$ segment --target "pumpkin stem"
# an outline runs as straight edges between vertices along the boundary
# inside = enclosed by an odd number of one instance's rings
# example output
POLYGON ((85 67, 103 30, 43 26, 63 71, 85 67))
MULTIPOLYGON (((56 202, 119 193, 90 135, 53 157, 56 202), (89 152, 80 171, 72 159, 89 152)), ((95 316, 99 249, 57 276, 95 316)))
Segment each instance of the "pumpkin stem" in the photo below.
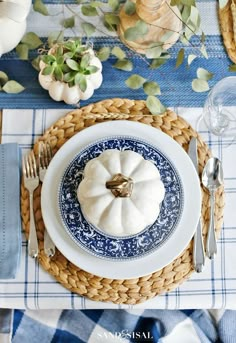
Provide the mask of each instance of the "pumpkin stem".
POLYGON ((113 178, 109 181, 106 182, 106 188, 111 190, 112 194, 116 197, 130 197, 132 193, 133 185, 133 180, 130 178, 125 176, 120 173, 116 174, 115 174, 113 178))

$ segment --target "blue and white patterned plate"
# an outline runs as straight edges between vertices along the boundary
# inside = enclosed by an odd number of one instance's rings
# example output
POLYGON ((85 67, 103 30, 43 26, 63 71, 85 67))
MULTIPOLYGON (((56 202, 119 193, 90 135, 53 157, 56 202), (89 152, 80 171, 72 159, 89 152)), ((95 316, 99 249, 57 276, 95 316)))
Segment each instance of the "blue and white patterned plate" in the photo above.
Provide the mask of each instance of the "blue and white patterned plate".
POLYGON ((123 260, 139 258, 151 253, 165 243, 176 229, 182 213, 184 199, 181 181, 179 176, 176 170, 168 158, 160 150, 148 143, 135 137, 123 136, 115 136, 103 138, 91 144, 77 154, 69 164, 65 171, 60 184, 58 194, 59 208, 63 224, 72 239, 83 249, 97 257, 114 260, 123 260), (103 232, 88 222, 84 216, 77 198, 77 188, 82 179, 82 173, 88 161, 100 155, 106 149, 129 150, 137 152, 144 158, 153 162, 159 170, 165 189, 165 196, 161 206, 159 215, 154 224, 148 227, 138 234, 126 237, 115 237, 103 232))
MULTIPOLYGON (((83 130, 76 134, 70 139, 60 148, 51 161, 45 177, 41 192, 41 207, 44 222, 50 236, 58 249, 67 259, 80 268, 94 275, 111 279, 131 279, 143 276, 148 275, 161 269, 173 261, 188 245, 196 229, 199 220, 201 208, 201 193, 199 177, 194 166, 189 157, 182 147, 174 140, 166 134, 148 125, 126 120, 116 120, 97 124, 83 130), (109 134, 112 137, 122 136, 127 137, 132 137, 136 141, 141 139, 148 143, 153 149, 163 153, 167 160, 171 162, 174 170, 181 181, 184 200, 182 204, 183 208, 178 223, 176 220, 176 227, 167 239, 157 248, 139 258, 114 259, 110 258, 99 258, 95 255, 75 242, 68 233, 60 216, 58 191, 66 170, 76 155, 86 147, 93 145, 95 140, 99 141, 106 140, 109 134)), ((169 201, 174 200, 169 197, 169 201)))

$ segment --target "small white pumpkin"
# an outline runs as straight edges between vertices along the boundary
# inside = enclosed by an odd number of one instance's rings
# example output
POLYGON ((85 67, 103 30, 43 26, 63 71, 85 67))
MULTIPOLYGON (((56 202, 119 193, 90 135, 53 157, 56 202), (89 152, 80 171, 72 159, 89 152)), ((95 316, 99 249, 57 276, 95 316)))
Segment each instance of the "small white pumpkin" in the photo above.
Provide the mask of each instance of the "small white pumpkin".
MULTIPOLYGON (((86 100, 90 98, 93 94, 95 89, 98 89, 101 85, 103 80, 102 73, 102 65, 99 59, 95 55, 93 50, 90 48, 85 52, 90 54, 90 65, 96 66, 99 69, 94 73, 89 75, 85 75, 87 83, 87 87, 85 91, 82 91, 78 85, 70 87, 67 83, 60 81, 55 80, 52 75, 43 75, 42 72, 46 65, 43 61, 40 61, 39 68, 40 66, 40 72, 38 77, 40 85, 45 89, 48 90, 50 97, 56 101, 63 101, 68 104, 77 104, 81 100, 86 100)), ((48 55, 53 54, 53 49, 49 49, 48 55)))
POLYGON ((79 186, 77 192, 78 199, 80 203, 82 211, 85 217, 90 223, 109 234, 116 236, 126 236, 136 234, 149 225, 153 224, 159 214, 160 208, 160 204, 164 197, 165 191, 164 186, 160 178, 160 173, 154 164, 150 161, 146 160, 138 153, 128 150, 122 151, 111 149, 103 152, 102 154, 88 162, 84 170, 84 177, 79 186))
POLYGON ((31 5, 31 0, 2 0, 0 3, 0 58, 1 55, 10 51, 15 48, 22 38, 25 32, 26 28, 26 18, 29 13, 31 5))

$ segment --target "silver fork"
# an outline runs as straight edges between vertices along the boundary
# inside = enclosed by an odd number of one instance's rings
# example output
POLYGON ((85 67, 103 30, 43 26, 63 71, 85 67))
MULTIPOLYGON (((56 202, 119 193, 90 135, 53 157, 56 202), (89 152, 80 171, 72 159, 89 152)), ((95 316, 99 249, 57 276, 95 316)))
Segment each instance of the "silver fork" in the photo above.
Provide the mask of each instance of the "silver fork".
MULTIPOLYGON (((48 142, 44 143, 45 142, 40 142, 39 145, 39 178, 42 183, 43 183, 44 179, 47 169, 52 157, 52 153, 50 144, 48 142)), ((45 227, 44 236, 44 251, 47 256, 50 257, 54 256, 55 252, 55 246, 48 233, 46 228, 45 227)))
POLYGON ((37 257, 38 253, 38 243, 36 230, 35 223, 33 207, 33 196, 34 190, 38 187, 39 183, 39 178, 37 172, 36 160, 33 151, 31 151, 28 155, 22 158, 22 168, 24 180, 24 184, 29 193, 30 207, 30 227, 29 234, 28 247, 29 255, 34 258, 37 257))

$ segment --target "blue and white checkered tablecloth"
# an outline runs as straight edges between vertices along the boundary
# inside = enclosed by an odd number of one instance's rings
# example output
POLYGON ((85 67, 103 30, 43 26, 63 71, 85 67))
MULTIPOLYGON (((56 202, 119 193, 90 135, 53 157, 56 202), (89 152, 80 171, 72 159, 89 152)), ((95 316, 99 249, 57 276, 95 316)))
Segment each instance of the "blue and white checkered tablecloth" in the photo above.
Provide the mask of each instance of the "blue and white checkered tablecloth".
MULTIPOLYGON (((191 89, 191 81, 196 74, 196 70, 199 66, 204 67, 215 74, 214 79, 209 82, 211 86, 224 77, 232 74, 228 73, 228 67, 231 63, 226 54, 219 33, 217 18, 217 7, 215 1, 199 1, 198 5, 200 10, 206 39, 209 56, 208 60, 201 58, 193 62, 192 66, 188 71, 184 65, 175 71, 175 57, 181 44, 176 44, 172 49, 172 57, 169 62, 156 71, 148 71, 144 62, 138 57, 133 56, 137 68, 132 72, 137 72, 146 77, 149 76, 160 83, 162 90, 161 99, 166 106, 171 107, 180 115, 184 117, 193 127, 198 129, 203 138, 210 147, 214 155, 219 157, 223 163, 225 178, 226 203, 224 224, 218 244, 218 253, 214 261, 207 260, 204 271, 200 274, 193 274, 191 278, 172 292, 159 296, 140 305, 136 305, 135 309, 149 308, 154 309, 221 308, 236 309, 236 270, 235 266, 236 252, 236 169, 234 161, 236 154, 236 146, 235 141, 229 146, 229 140, 217 138, 209 133, 201 122, 198 126, 198 120, 201 116, 202 106, 206 97, 206 93, 194 93, 191 89)), ((37 82, 37 75, 27 62, 18 61, 14 51, 0 58, 0 70, 4 70, 26 85, 26 92, 13 96, 0 93, 0 107, 4 108, 3 114, 2 143, 13 142, 18 142, 23 152, 31 148, 35 140, 54 122, 68 112, 69 108, 64 104, 53 102, 45 91, 40 88, 37 82)), ((0 280, 0 306, 5 308, 50 309, 109 309, 116 308, 130 309, 130 306, 95 302, 79 296, 68 291, 41 268, 37 261, 28 257, 26 240, 23 233, 21 265, 16 280, 0 280)), ((139 99, 144 98, 142 91, 133 91, 124 86, 124 81, 130 74, 112 69, 113 57, 104 64, 104 81, 102 86, 89 101, 82 103, 81 105, 107 98, 120 97, 139 99)), ((28 22, 28 31, 36 31, 40 36, 44 36, 50 31, 54 31, 58 28, 56 18, 50 21, 47 17, 43 17, 36 13, 31 13, 28 22)), ((120 44, 116 38, 96 37, 94 42, 99 46, 120 44)), ((57 13, 59 5, 54 1, 48 5, 51 13, 57 13)))
MULTIPOLYGON (((142 304, 134 306, 138 308, 180 309, 187 308, 236 308, 236 271, 235 267, 236 247, 236 220, 234 207, 236 202, 236 168, 232 160, 236 154, 236 146, 235 142, 228 147, 228 140, 222 140, 209 134, 201 122, 198 129, 204 139, 209 145, 214 155, 219 157, 223 163, 225 178, 226 204, 224 225, 218 244, 218 253, 214 261, 207 260, 204 271, 200 274, 195 274, 187 281, 174 291, 157 297, 142 304)), ((77 308, 83 309, 104 308, 131 308, 124 305, 120 306, 108 303, 98 303, 71 293, 58 283, 47 273, 41 268, 37 261, 29 257, 27 253, 27 244, 23 234, 21 266, 16 279, 12 281, 0 281, 0 303, 2 307, 39 309, 56 308, 72 309, 77 308)), ((68 111, 64 109, 42 110, 4 110, 3 117, 3 135, 2 139, 4 143, 8 142, 17 141, 24 152, 31 147, 33 143, 44 131, 48 127, 68 111)), ((179 107, 174 109, 177 113, 186 119, 195 129, 198 124, 198 120, 201 115, 202 108, 183 108, 179 107)))

